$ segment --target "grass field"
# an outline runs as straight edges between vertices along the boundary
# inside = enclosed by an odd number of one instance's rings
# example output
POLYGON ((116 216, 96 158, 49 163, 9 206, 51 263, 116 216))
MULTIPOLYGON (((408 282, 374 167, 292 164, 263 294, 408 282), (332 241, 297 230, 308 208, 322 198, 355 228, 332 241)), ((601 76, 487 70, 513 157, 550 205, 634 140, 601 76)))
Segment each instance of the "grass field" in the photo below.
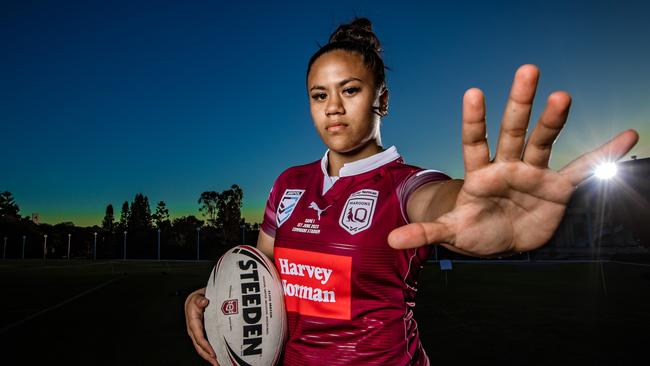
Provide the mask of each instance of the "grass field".
MULTIPOLYGON (((591 263, 456 263, 446 279, 435 262, 425 266, 421 279, 416 312, 422 340, 433 364, 523 364, 534 365, 557 364, 632 364, 632 359, 641 358, 640 364, 647 364, 650 326, 650 267, 609 262, 602 265, 591 263)), ((204 365, 194 351, 186 334, 183 315, 184 298, 193 290, 204 285, 212 266, 209 262, 159 262, 19 261, 2 261, 0 265, 0 364, 6 365, 66 364, 71 365, 204 365)))

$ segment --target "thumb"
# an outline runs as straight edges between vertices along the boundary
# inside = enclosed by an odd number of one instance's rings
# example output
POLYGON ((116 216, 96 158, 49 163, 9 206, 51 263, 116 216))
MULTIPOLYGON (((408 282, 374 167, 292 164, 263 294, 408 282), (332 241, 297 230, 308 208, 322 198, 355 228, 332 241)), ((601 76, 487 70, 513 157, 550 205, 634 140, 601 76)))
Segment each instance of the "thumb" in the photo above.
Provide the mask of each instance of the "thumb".
POLYGON ((206 297, 202 296, 200 296, 196 299, 196 303, 200 308, 204 308, 208 306, 209 302, 209 301, 206 297))
POLYGON ((395 249, 404 249, 417 248, 429 244, 452 243, 455 241, 455 234, 448 224, 437 221, 432 222, 413 223, 392 230, 388 237, 388 242, 391 247, 395 249))

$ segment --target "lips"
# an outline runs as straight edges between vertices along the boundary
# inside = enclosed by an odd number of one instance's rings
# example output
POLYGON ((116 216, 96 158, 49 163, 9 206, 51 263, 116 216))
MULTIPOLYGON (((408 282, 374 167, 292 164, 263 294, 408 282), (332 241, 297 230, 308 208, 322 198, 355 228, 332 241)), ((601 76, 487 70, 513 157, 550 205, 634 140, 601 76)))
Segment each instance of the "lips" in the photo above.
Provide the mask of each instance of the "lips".
POLYGON ((326 130, 331 133, 339 132, 340 131, 344 130, 347 126, 347 124, 340 122, 332 122, 334 123, 330 123, 326 126, 326 130))

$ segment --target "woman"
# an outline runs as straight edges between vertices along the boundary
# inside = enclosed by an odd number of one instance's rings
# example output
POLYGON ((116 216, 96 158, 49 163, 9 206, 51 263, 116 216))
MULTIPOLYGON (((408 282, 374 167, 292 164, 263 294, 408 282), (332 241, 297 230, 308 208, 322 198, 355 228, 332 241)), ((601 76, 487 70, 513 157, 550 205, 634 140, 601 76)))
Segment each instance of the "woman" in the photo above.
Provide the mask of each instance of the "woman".
MULTIPOLYGON (((287 169, 276 181, 269 197, 257 247, 274 260, 283 280, 289 328, 283 363, 289 365, 344 365, 353 364, 428 365, 429 361, 419 341, 417 325, 412 316, 418 273, 423 263, 431 256, 429 244, 438 244, 463 254, 482 256, 502 255, 536 249, 549 240, 560 221, 575 186, 590 175, 593 164, 600 160, 621 158, 636 142, 638 135, 633 131, 626 131, 598 149, 581 157, 557 172, 548 169, 551 146, 566 120, 570 103, 570 96, 563 92, 552 93, 540 119, 526 143, 525 136, 538 76, 538 69, 531 65, 522 66, 516 73, 503 119, 496 155, 491 162, 486 136, 484 97, 479 89, 470 89, 464 95, 462 140, 465 165, 465 180, 452 180, 442 173, 406 165, 394 147, 384 150, 380 139, 380 119, 388 112, 388 95, 379 43, 367 19, 356 19, 350 24, 340 26, 310 60, 307 71, 307 89, 315 128, 328 149, 320 161, 287 169), (317 272, 320 276, 306 275, 307 268, 317 272)), ((207 301, 201 288, 187 298, 185 307, 188 331, 199 354, 215 365, 214 352, 203 335, 202 318, 207 301)))

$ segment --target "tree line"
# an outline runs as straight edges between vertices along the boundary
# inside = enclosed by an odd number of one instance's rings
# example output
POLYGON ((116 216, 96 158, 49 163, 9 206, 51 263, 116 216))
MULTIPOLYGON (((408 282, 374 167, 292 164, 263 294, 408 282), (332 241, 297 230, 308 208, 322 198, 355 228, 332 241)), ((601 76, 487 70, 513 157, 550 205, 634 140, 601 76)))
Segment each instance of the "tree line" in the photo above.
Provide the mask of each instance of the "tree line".
POLYGON ((21 257, 21 244, 27 248, 26 257, 37 257, 44 250, 39 243, 47 241, 48 256, 60 257, 67 255, 66 248, 68 242, 73 241, 70 256, 108 258, 155 258, 159 256, 164 259, 196 259, 197 255, 204 259, 215 258, 234 245, 245 243, 255 245, 259 231, 259 223, 247 223, 241 215, 244 192, 238 185, 234 184, 229 188, 222 191, 204 191, 198 198, 198 216, 190 215, 172 218, 165 202, 160 200, 152 213, 148 197, 141 193, 137 193, 131 202, 125 200, 117 217, 112 203, 107 204, 101 224, 88 227, 79 227, 70 222, 54 225, 33 223, 30 216, 20 217, 20 210, 11 193, 6 191, 0 193, 0 240, 5 236, 12 243, 7 251, 9 257, 21 257))

